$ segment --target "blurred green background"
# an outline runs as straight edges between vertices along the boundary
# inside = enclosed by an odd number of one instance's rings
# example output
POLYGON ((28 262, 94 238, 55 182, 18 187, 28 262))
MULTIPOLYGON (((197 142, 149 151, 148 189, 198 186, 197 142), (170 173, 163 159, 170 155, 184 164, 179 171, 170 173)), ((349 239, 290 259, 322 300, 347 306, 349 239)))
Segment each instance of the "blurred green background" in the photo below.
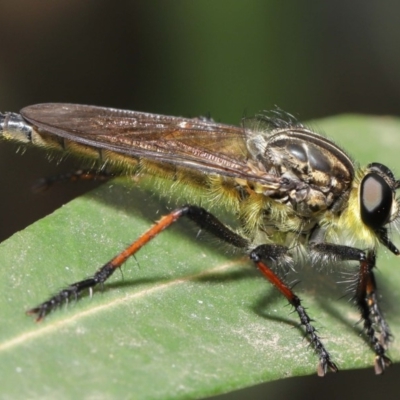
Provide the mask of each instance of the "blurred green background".
MULTIPOLYGON (((308 0, 294 1, 177 0, 109 1, 2 0, 0 4, 0 110, 17 111, 25 105, 43 102, 69 102, 93 104, 190 117, 209 114, 217 121, 238 124, 242 117, 277 105, 304 120, 348 112, 399 115, 400 93, 400 29, 399 18, 400 4, 392 1, 350 1, 321 2, 308 0)), ((57 159, 49 163, 42 153, 29 149, 23 157, 16 153, 16 147, 6 143, 0 143, 0 183, 2 190, 0 201, 0 237, 1 241, 94 185, 61 186, 43 195, 32 195, 30 188, 37 178, 72 169, 76 164, 71 161, 58 165, 57 159)), ((297 378, 271 384, 266 388, 255 388, 246 394, 238 393, 236 398, 264 393, 276 389, 276 396, 296 398, 335 398, 344 394, 361 397, 361 389, 365 389, 364 399, 375 397, 398 398, 388 389, 400 372, 396 366, 383 378, 374 378, 371 371, 344 372, 320 381, 315 377, 297 378)))

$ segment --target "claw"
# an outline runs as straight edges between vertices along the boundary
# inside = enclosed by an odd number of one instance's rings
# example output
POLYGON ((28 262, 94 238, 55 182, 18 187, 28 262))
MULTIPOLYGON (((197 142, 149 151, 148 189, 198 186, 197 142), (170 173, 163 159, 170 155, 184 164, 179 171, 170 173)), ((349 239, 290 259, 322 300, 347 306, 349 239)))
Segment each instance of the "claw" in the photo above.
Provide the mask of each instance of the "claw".
POLYGON ((318 365, 317 370, 317 375, 320 377, 324 377, 328 371, 328 369, 332 372, 338 372, 339 370, 335 363, 332 362, 332 361, 324 359, 321 359, 318 365))
POLYGON ((376 356, 374 364, 375 373, 376 375, 380 375, 383 374, 384 370, 392 364, 392 361, 387 357, 383 355, 379 356, 376 356))

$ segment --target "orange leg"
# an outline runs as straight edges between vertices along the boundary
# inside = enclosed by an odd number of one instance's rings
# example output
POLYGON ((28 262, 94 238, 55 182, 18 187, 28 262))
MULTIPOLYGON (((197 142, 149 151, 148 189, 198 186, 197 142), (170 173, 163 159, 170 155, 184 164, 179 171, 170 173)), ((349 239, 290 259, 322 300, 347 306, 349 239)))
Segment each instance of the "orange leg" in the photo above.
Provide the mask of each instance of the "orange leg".
POLYGON ((93 276, 81 281, 74 283, 63 289, 58 293, 39 305, 27 311, 28 314, 37 316, 35 320, 40 321, 48 314, 57 308, 66 303, 72 298, 76 299, 82 291, 93 288, 98 285, 103 285, 106 281, 128 258, 132 256, 146 244, 160 233, 171 225, 183 216, 185 216, 194 221, 197 225, 211 233, 217 237, 237 247, 247 247, 247 240, 236 234, 222 224, 218 219, 201 207, 188 205, 177 209, 162 218, 128 247, 100 268, 93 276))
POLYGON ((319 376, 324 376, 329 368, 333 372, 338 372, 338 368, 336 365, 331 359, 330 354, 328 353, 319 337, 315 328, 312 324, 312 320, 308 315, 304 307, 302 306, 300 298, 293 292, 291 288, 284 283, 282 279, 267 266, 262 260, 264 259, 277 260, 287 252, 287 248, 283 246, 273 245, 261 245, 251 252, 250 257, 266 279, 276 287, 295 309, 300 319, 301 326, 304 326, 306 333, 312 345, 319 357, 319 362, 317 372, 319 376))

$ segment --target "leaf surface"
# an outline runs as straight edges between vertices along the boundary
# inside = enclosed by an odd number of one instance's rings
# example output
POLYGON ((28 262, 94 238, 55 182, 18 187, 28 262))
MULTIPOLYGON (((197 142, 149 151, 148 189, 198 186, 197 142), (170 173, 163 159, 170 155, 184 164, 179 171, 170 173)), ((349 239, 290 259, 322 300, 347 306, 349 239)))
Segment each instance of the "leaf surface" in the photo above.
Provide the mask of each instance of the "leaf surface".
MULTIPOLYGON (((0 385, 3 398, 47 398, 156 399, 199 398, 285 377, 315 374, 317 359, 304 340, 295 315, 287 304, 245 258, 222 250, 212 241, 196 237, 197 230, 187 221, 179 222, 152 241, 123 267, 123 278, 117 270, 102 291, 97 289, 92 297, 87 295, 52 314, 37 325, 23 313, 67 284, 87 277, 143 232, 171 206, 145 187, 139 190, 133 182, 115 180, 75 200, 0 244, 1 284, 0 385)), ((357 311, 343 295, 347 286, 337 283, 341 276, 306 270, 292 276, 302 282, 295 287, 306 306, 335 362, 343 369, 372 366, 374 357, 364 338, 360 336, 361 326, 356 324, 359 318, 357 311)), ((400 123, 399 119, 347 115, 313 122, 311 126, 326 133, 361 163, 382 162, 399 173, 400 123)), ((400 338, 400 263, 393 255, 381 250, 378 265, 377 279, 382 299, 382 307, 395 337, 400 338)), ((393 342, 389 353, 394 362, 400 360, 400 340, 393 342)))

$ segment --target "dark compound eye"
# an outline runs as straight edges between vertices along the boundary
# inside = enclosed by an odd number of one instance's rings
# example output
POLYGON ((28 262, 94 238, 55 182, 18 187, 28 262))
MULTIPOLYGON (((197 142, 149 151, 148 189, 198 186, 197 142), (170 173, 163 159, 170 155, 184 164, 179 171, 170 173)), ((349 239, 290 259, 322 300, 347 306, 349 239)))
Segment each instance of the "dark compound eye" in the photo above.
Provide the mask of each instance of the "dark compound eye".
POLYGON ((372 229, 376 230, 384 226, 389 220, 393 199, 393 193, 391 188, 385 180, 378 174, 374 173, 370 173, 364 177, 361 183, 360 205, 361 211, 361 217, 364 223, 372 229))

